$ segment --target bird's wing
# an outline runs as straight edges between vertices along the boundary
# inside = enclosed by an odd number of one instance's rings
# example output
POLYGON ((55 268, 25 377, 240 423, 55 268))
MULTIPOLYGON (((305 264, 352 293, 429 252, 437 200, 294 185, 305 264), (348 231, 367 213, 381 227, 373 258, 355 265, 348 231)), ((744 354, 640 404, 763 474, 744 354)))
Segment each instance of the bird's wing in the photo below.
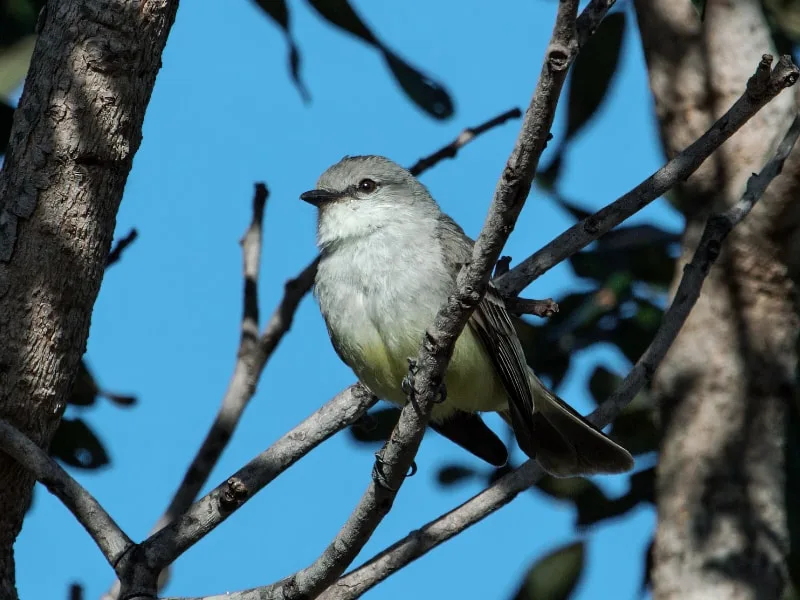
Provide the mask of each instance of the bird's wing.
MULTIPOLYGON (((468 325, 478 336, 486 348, 491 358, 509 397, 509 410, 514 431, 521 448, 530 456, 536 456, 536 446, 531 417, 534 412, 534 404, 533 395, 528 378, 528 369, 523 350, 501 296, 494 286, 490 283, 482 300, 471 316, 468 325)), ((443 214, 439 220, 439 237, 442 247, 443 257, 454 280, 462 265, 470 260, 474 243, 452 219, 443 214)))

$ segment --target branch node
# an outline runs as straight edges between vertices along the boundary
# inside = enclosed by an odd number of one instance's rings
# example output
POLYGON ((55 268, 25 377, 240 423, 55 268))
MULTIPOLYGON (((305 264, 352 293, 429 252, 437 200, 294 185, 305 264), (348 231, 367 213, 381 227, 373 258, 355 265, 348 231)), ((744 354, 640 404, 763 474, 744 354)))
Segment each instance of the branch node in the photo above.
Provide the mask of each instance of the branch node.
POLYGON ((240 479, 236 477, 231 477, 226 482, 225 488, 221 492, 219 498, 221 512, 230 512, 240 507, 248 498, 250 494, 249 490, 244 482, 240 479))

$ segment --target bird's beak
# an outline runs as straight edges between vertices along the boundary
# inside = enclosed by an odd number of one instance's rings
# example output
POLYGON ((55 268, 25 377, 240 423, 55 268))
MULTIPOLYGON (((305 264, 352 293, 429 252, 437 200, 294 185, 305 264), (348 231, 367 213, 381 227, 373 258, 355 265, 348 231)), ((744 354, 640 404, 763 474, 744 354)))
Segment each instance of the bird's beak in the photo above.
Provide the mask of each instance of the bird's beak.
POLYGON ((300 195, 300 199, 301 199, 317 207, 336 199, 340 197, 340 195, 331 191, 319 189, 316 189, 305 192, 300 195))

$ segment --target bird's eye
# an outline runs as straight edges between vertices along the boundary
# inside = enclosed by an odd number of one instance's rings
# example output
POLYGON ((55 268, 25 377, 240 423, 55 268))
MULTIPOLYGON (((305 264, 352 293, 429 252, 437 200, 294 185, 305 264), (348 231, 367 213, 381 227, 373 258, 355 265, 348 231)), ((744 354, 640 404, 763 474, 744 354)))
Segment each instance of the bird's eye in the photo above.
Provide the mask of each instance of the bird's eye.
POLYGON ((369 178, 361 180, 358 184, 358 190, 365 193, 371 193, 378 187, 375 181, 369 178))

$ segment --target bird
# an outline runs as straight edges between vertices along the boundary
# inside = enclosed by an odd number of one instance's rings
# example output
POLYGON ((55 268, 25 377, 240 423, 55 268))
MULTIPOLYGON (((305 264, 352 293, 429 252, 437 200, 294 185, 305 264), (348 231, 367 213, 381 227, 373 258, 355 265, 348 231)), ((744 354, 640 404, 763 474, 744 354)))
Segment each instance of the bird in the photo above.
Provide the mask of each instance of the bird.
MULTIPOLYGON (((387 158, 378 155, 346 156, 323 172, 314 188, 299 197, 317 208, 316 240, 320 257, 313 290, 335 352, 373 394, 402 408, 407 399, 409 359, 417 356, 425 330, 433 324, 437 312, 455 290, 460 267, 471 260, 474 242, 439 206, 425 186, 406 169, 387 158)), ((457 340, 444 377, 445 396, 432 409, 429 427, 495 467, 507 464, 508 448, 482 419, 481 413, 496 412, 511 426, 520 449, 554 477, 623 473, 632 469, 634 462, 630 453, 599 430, 543 384, 528 365, 503 298, 491 283, 457 340)))

